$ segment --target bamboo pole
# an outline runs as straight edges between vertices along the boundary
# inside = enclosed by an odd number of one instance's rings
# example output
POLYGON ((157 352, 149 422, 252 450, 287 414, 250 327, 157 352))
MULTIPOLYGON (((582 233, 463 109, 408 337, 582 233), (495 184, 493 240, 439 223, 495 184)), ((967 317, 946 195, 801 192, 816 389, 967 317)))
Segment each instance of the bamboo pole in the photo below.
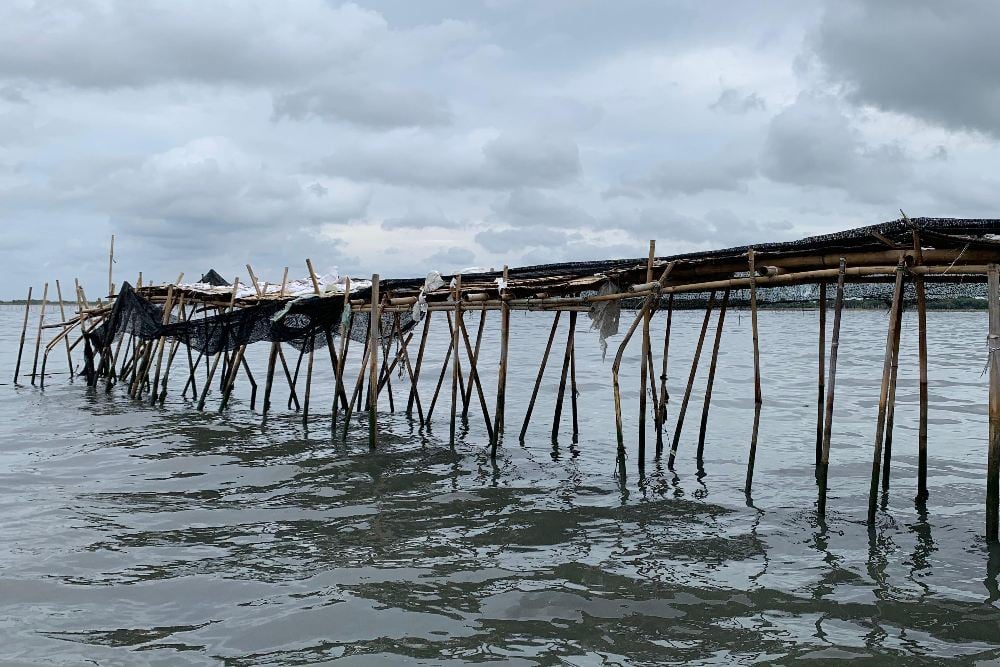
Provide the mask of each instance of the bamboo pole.
POLYGON ((377 373, 378 365, 378 348, 381 331, 381 316, 379 310, 380 302, 379 293, 379 274, 372 275, 371 299, 372 310, 370 315, 369 374, 369 446, 372 451, 377 448, 378 432, 377 415, 378 381, 377 373))
POLYGON ((703 469, 703 461, 704 447, 707 431, 709 412, 722 337, 724 324, 730 296, 730 291, 726 290, 723 295, 718 317, 715 337, 704 398, 697 449, 696 459, 699 470, 703 469))
POLYGON ((874 528, 877 505, 881 462, 885 432, 886 416, 895 333, 897 329, 897 321, 900 316, 902 300, 904 265, 901 261, 897 269, 892 306, 888 328, 885 351, 873 456, 868 513, 868 524, 870 528, 874 528))
POLYGON ((25 309, 23 323, 14 375, 13 382, 16 386, 17 384, 24 346, 26 339, 26 334, 29 317, 32 296, 33 288, 29 286, 27 298, 25 305, 25 309))
MULTIPOLYGON (((762 404, 762 396, 759 347, 758 315, 756 281, 755 250, 751 248, 748 252, 748 265, 751 277, 750 298, 754 368, 754 385, 755 407, 747 469, 747 474, 744 492, 747 496, 751 496, 762 404)), ((825 287, 824 289, 824 309, 825 307, 825 287)), ((825 309, 824 311, 824 327, 825 325, 825 309)))
POLYGON ((452 337, 453 356, 452 379, 452 391, 451 412, 449 444, 454 449, 456 438, 456 424, 458 393, 458 381, 461 373, 460 366, 459 339, 461 327, 461 299, 462 295, 461 288, 462 276, 458 273, 455 277, 454 298, 454 323, 452 337))
POLYGON ((278 342, 272 342, 269 353, 264 395, 262 409, 262 418, 265 422, 270 406, 270 400, 273 383, 274 373, 276 369, 277 362, 278 342))
POLYGON ((989 372, 989 429, 986 501, 986 538, 988 543, 995 544, 1000 540, 1000 476, 1000 357, 998 353, 1000 349, 1000 267, 996 264, 990 264, 988 268, 988 296, 989 318, 988 352, 989 372))
MULTIPOLYGON (((470 365, 477 368, 483 334, 485 326, 486 311, 482 310, 479 322, 474 350, 470 352, 470 365)), ((469 407, 474 383, 470 381, 467 385, 464 395, 463 404, 463 411, 462 418, 467 420, 469 407)), ((468 330, 464 325, 464 317, 463 320, 463 331, 468 330)))
MULTIPOLYGON (((406 411, 407 415, 412 415, 412 409, 415 402, 419 397, 418 392, 418 385, 419 377, 422 367, 425 350, 429 334, 429 330, 432 312, 427 312, 424 318, 421 338, 416 361, 414 367, 414 375, 409 394, 406 411)), ((423 414, 419 414, 421 425, 424 420, 423 414)))
POLYGON ((815 456, 815 473, 817 476, 822 456, 824 423, 823 424, 825 396, 826 336, 827 284, 821 281, 818 285, 819 295, 819 324, 818 347, 817 392, 817 410, 815 456))
MULTIPOLYGON (((216 354, 210 369, 201 395, 198 401, 197 408, 199 411, 203 410, 207 396, 211 386, 211 381, 217 369, 219 362, 228 343, 228 332, 224 331, 220 349, 216 354)), ((239 279, 237 276, 234 280, 231 298, 228 309, 224 310, 220 317, 234 308, 239 285, 239 279)))
POLYGON ((669 347, 672 321, 674 294, 668 296, 667 316, 665 328, 661 371, 660 378, 660 390, 658 404, 657 435, 656 442, 656 458, 659 459, 663 450, 663 431, 667 418, 667 404, 669 400, 669 395, 667 389, 669 347))
POLYGON ((893 441, 895 401, 897 385, 902 318, 905 302, 901 300, 900 305, 900 312, 896 319, 894 335, 890 379, 887 406, 882 472, 882 489, 887 492, 889 485, 892 445, 893 441))
POLYGON ((569 324, 559 387, 557 392, 551 438, 553 442, 557 442, 560 422, 567 380, 573 356, 575 331, 577 312, 571 312, 569 318, 569 324))
MULTIPOLYGON (((576 369, 575 340, 571 351, 570 364, 570 389, 571 403, 572 425, 572 441, 574 444, 578 442, 579 434, 578 407, 578 394, 576 378, 576 369)), ((571 324, 576 315, 576 312, 571 312, 571 324)))
POLYGON ((295 385, 295 381, 292 376, 280 342, 278 345, 278 358, 281 363, 284 374, 289 387, 289 410, 294 403, 294 410, 300 410, 301 406, 297 396, 295 385))
MULTIPOLYGON (((416 387, 416 377, 413 366, 411 365, 409 353, 406 346, 413 335, 411 332, 402 346, 401 352, 410 382, 411 388, 416 387)), ((418 412, 418 417, 421 422, 423 421, 423 413, 422 404, 418 393, 413 395, 415 395, 418 412)), ((400 318, 397 316, 395 319, 395 328, 396 334, 399 340, 403 340, 400 318)))
POLYGON ((307 366, 305 390, 302 405, 302 422, 305 426, 308 421, 309 408, 311 392, 312 375, 313 369, 316 333, 315 335, 315 328, 308 341, 309 351, 307 366))
POLYGON ((918 323, 919 385, 919 415, 918 438, 918 489, 916 499, 922 502, 928 498, 927 479, 928 406, 927 328, 926 315, 926 300, 923 276, 914 276, 914 283, 916 292, 918 323))
MULTIPOLYGON (((506 381, 508 361, 510 310, 504 291, 500 291, 499 296, 501 300, 500 347, 500 354, 497 381, 497 396, 494 417, 494 434, 491 444, 491 459, 496 460, 496 453, 500 438, 504 431, 505 413, 506 381)), ((509 275, 508 266, 504 264, 502 278, 505 291, 509 275)), ((576 404, 574 399, 574 409, 576 404)))
POLYGON ((429 425, 431 416, 432 416, 446 374, 453 349, 453 334, 450 313, 445 313, 448 319, 449 329, 449 343, 442 365, 441 369, 432 398, 431 402, 423 423, 425 425, 429 425))
MULTIPOLYGON (((638 463, 641 470, 644 466, 646 455, 646 411, 647 399, 646 395, 647 381, 647 372, 652 370, 649 363, 650 349, 650 308, 644 308, 642 314, 642 346, 640 366, 639 424, 638 441, 638 463)), ((652 283, 653 264, 655 253, 655 240, 650 240, 646 269, 646 283, 652 283)))
POLYGON ((34 385, 37 371, 38 358, 41 345, 42 328, 44 323, 44 319, 47 302, 48 283, 46 282, 44 285, 43 295, 39 319, 34 358, 31 377, 31 384, 34 385))
POLYGON ((351 401, 348 402, 348 406, 345 412, 344 423, 342 434, 342 438, 346 443, 347 434, 355 403, 354 396, 358 396, 357 402, 360 408, 360 393, 362 390, 362 386, 365 375, 368 370, 368 365, 371 347, 366 338, 366 343, 363 349, 362 359, 359 367, 359 371, 351 401))
POLYGON ((710 295, 698 341, 695 350, 688 382, 679 412, 670 451, 668 458, 668 468, 672 470, 675 462, 677 449, 681 438, 683 424, 697 372, 697 368, 715 301, 715 294, 713 290, 710 295))
POLYGON ((840 331, 844 297, 844 288, 846 269, 846 261, 841 259, 837 284, 835 308, 827 379, 822 456, 820 463, 818 478, 818 513, 820 517, 824 517, 826 508, 829 464, 829 459, 832 435, 832 426, 835 396, 836 376, 840 337, 840 331))
MULTIPOLYGON (((181 344, 180 338, 176 338, 173 342, 164 374, 159 395, 154 397, 154 404, 157 400, 162 404, 165 400, 167 390, 170 371, 176 354, 181 344)), ((178 304, 179 314, 180 321, 187 323, 188 319, 185 307, 186 294, 182 294, 178 304)))
POLYGON ((110 299, 114 294, 113 272, 114 254, 114 249, 115 237, 112 233, 111 238, 109 257, 108 274, 108 294, 110 299))
MULTIPOLYGON (((66 319, 64 304, 61 292, 60 280, 55 281, 57 291, 57 295, 60 312, 60 316, 64 324, 62 329, 65 331, 67 330, 65 325, 66 319)), ((70 353, 69 338, 64 336, 70 380, 73 381, 74 370, 71 352, 70 353)))
POLYGON ((484 418, 489 441, 492 442, 494 437, 493 425, 489 414, 484 392, 479 377, 477 367, 477 354, 474 353, 467 330, 462 319, 460 320, 462 336, 466 347, 466 351, 470 358, 470 364, 469 377, 467 390, 471 395, 471 389, 475 386, 484 418))
POLYGON ((350 301, 351 285, 349 276, 345 277, 344 294, 340 325, 341 349, 336 370, 336 381, 335 394, 332 406, 332 429, 336 428, 338 410, 340 406, 337 399, 339 395, 342 399, 343 408, 347 410, 346 399, 346 389, 343 380, 343 374, 346 363, 346 359, 353 315, 350 311, 350 301))
POLYGON ((561 315, 561 311, 556 311, 543 355, 540 364, 533 389, 523 423, 519 435, 519 442, 524 442, 528 426, 542 381, 548 358, 557 329, 559 320, 561 315))
MULTIPOLYGON (((157 359, 155 372, 151 390, 152 398, 151 404, 155 405, 158 398, 158 389, 162 365, 166 337, 161 335, 157 343, 157 349, 156 353, 157 359)), ((162 326, 169 324, 174 302, 174 287, 168 286, 167 301, 164 307, 164 311, 162 321, 162 326)))

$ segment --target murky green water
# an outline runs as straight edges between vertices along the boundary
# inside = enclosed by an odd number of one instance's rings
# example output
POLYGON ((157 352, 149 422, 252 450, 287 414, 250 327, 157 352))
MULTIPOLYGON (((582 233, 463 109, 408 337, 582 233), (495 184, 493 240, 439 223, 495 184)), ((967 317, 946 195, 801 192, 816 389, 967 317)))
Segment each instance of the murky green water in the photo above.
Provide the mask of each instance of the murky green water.
MULTIPOLYGON (((200 665, 381 664, 724 664, 856 657, 880 662, 959 657, 968 662, 1000 658, 1000 553, 990 554, 983 540, 986 444, 985 313, 930 313, 931 368, 930 497, 925 512, 915 506, 917 384, 914 321, 905 321, 891 492, 872 535, 864 524, 886 313, 846 311, 838 379, 828 523, 817 525, 813 471, 816 386, 816 312, 763 312, 761 322, 764 404, 753 500, 742 495, 753 403, 749 318, 734 311, 727 318, 706 446, 705 475, 698 476, 694 458, 705 371, 699 375, 674 474, 650 460, 641 476, 635 459, 637 368, 622 374, 631 460, 625 484, 614 477, 614 428, 610 374, 593 333, 580 331, 577 341, 581 436, 571 444, 568 403, 558 446, 549 437, 562 342, 557 345, 524 447, 508 439, 495 466, 489 459, 477 400, 455 451, 448 449, 448 395, 444 391, 430 433, 382 403, 382 448, 371 455, 361 421, 344 442, 329 438, 329 359, 318 355, 312 420, 307 431, 276 388, 277 415, 264 427, 248 407, 246 382, 228 413, 195 412, 175 387, 164 408, 153 408, 52 376, 45 390, 10 386, 22 310, 1 308, 0 327, 0 664, 200 665)), ((507 431, 517 435, 550 321, 548 314, 514 315, 507 431)), ((671 427, 686 379, 701 314, 677 313, 671 356, 671 427)), ((488 321, 483 371, 492 410, 496 319, 488 321)), ((424 402, 428 404, 445 342, 439 334, 428 361, 424 402)), ((264 375, 264 348, 250 355, 259 376, 264 375)), ((48 368, 65 372, 65 353, 56 351, 48 368)), ((398 410, 406 382, 394 381, 398 410)))

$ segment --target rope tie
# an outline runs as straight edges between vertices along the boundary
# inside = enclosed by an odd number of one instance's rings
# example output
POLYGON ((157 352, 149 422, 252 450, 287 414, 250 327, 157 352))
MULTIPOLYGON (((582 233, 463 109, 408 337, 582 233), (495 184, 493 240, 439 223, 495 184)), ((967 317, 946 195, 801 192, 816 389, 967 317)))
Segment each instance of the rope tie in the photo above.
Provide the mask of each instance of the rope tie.
POLYGON ((989 371, 990 365, 993 361, 993 355, 998 352, 1000 352, 1000 335, 994 334, 987 335, 987 359, 980 376, 983 377, 989 371))

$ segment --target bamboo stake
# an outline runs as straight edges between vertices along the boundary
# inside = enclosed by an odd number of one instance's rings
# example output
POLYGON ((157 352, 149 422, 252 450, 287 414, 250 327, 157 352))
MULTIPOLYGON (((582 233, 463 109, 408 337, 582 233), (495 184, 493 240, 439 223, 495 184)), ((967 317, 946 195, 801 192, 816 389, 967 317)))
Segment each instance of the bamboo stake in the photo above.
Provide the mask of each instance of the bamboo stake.
POLYGON ((452 335, 452 343, 453 351, 451 416, 449 444, 454 449, 456 437, 456 424, 458 393, 458 382, 461 371, 460 366, 459 339, 461 327, 461 287, 462 275, 458 273, 455 277, 454 298, 454 316, 455 320, 452 335))
POLYGON ((16 386, 17 384, 24 346, 26 338, 26 333, 31 303, 33 288, 29 286, 27 298, 25 306, 24 318, 22 328, 22 332, 20 338, 19 349, 15 369, 13 382, 16 386))
POLYGON ((114 294, 113 272, 114 254, 114 247, 115 237, 112 233, 111 238, 108 271, 108 294, 110 299, 114 294))
MULTIPOLYGON (((762 398, 759 345, 755 255, 755 251, 751 247, 748 251, 748 266, 751 278, 750 297, 754 367, 754 385, 755 409, 748 460, 745 494, 749 497, 751 495, 761 412, 762 408, 762 398)), ((824 309, 825 307, 825 287, 824 289, 824 309)), ((824 311, 824 327, 825 325, 825 309, 824 311)))
POLYGON ((918 489, 916 499, 924 502, 928 497, 927 480, 928 405, 927 333, 926 310, 926 300, 923 276, 914 276, 914 283, 916 291, 918 323, 919 384, 919 415, 918 438, 918 489))
POLYGON ((826 320, 827 300, 827 284, 821 281, 818 285, 819 293, 819 319, 817 389, 817 410, 815 456, 815 472, 817 476, 822 456, 824 423, 825 383, 826 320))
MULTIPOLYGON (((414 376, 409 393, 406 411, 407 415, 412 415, 412 409, 415 402, 418 398, 418 381, 423 361, 426 344, 429 334, 429 329, 432 312, 427 312, 424 318, 421 340, 414 369, 414 376)), ((422 413, 420 416, 420 423, 422 424, 424 420, 422 413)))
POLYGON ((659 459, 662 454, 663 446, 663 429, 667 419, 667 404, 669 400, 669 395, 667 390, 668 370, 668 358, 672 319, 674 295, 670 294, 668 298, 667 316, 665 328, 662 362, 660 378, 660 393, 658 403, 657 435, 656 444, 656 458, 659 459))
POLYGON ((473 350, 467 330, 464 324, 464 320, 460 319, 461 331, 463 339, 465 343, 466 351, 470 358, 470 366, 468 386, 467 389, 471 395, 471 389, 475 386, 483 414, 489 441, 492 442, 494 437, 493 425, 489 414, 484 392, 479 377, 477 367, 477 360, 473 350))
MULTIPOLYGON (((216 354, 210 369, 201 395, 198 401, 197 408, 199 411, 203 410, 207 396, 211 386, 211 381, 217 369, 220 360, 226 347, 228 339, 228 333, 224 330, 223 335, 223 339, 220 350, 216 354)), ((239 277, 234 279, 231 299, 227 310, 222 313, 231 312, 234 307, 239 286, 239 277)))
POLYGON ((556 396, 556 400, 551 438, 553 442, 557 441, 560 421, 568 375, 572 359, 574 347, 574 338, 577 312, 571 312, 569 318, 569 325, 559 387, 556 396))
MULTIPOLYGON (((167 390, 170 371, 176 354, 181 344, 180 338, 175 338, 172 344, 162 382, 158 397, 154 392, 154 405, 157 401, 162 404, 165 400, 167 390)), ((187 323, 188 319, 185 306, 186 295, 182 293, 178 305, 180 321, 187 323)))
MULTIPOLYGON (((486 311, 482 310, 480 318, 474 351, 470 352, 470 363, 472 367, 476 367, 478 363, 486 316, 486 311)), ((474 383, 470 381, 467 385, 463 400, 463 412, 462 416, 463 420, 467 420, 468 416, 469 405, 471 401, 471 395, 474 383)), ((463 330, 466 330, 463 317, 463 330)))
POLYGON ((308 421, 312 376, 314 360, 314 355, 316 334, 314 332, 308 341, 309 349, 306 377, 305 391, 302 404, 302 422, 305 426, 308 421))
POLYGON ((904 303, 901 299, 900 312, 896 319, 894 335, 889 390, 887 404, 882 473, 882 490, 887 491, 889 487, 891 456, 893 437, 895 401, 896 394, 901 331, 904 303))
MULTIPOLYGON (((646 456, 646 411, 647 399, 646 395, 647 379, 647 372, 652 370, 648 359, 650 355, 650 308, 644 308, 642 315, 643 330, 640 372, 639 419, 638 448, 638 460, 639 468, 643 469, 646 456)), ((655 240, 650 240, 646 272, 646 282, 650 284, 653 280, 652 270, 655 253, 655 240)))
MULTIPOLYGON (((65 326, 66 318, 64 304, 61 292, 61 287, 58 278, 55 282, 57 290, 57 294, 60 312, 60 316, 64 324, 62 330, 67 331, 66 324, 65 326)), ((68 366, 71 382, 73 379, 74 370, 72 358, 69 346, 69 341, 68 337, 64 337, 67 356, 68 366)))
POLYGON ((696 459, 699 470, 703 468, 703 460, 704 446, 707 430, 708 418, 716 371, 724 324, 730 296, 730 290, 725 290, 718 315, 716 333, 706 386, 703 405, 696 459))
POLYGON ((272 342, 269 354, 262 410, 262 418, 266 421, 267 416, 270 406, 270 400, 273 383, 273 378, 277 363, 278 343, 272 342))
POLYGON ((337 399, 338 395, 342 397, 344 410, 346 410, 346 391, 343 376, 344 371, 353 315, 350 311, 350 279, 348 275, 345 279, 343 306, 340 328, 341 342, 341 349, 336 370, 336 385, 332 408, 332 428, 335 430, 339 405, 337 399))
POLYGON ((987 341, 988 345, 989 379, 989 429, 986 500, 986 541, 991 544, 997 544, 1000 531, 1000 358, 997 353, 1000 348, 1000 267, 996 264, 989 264, 988 271, 989 333, 987 341))
POLYGON ((379 275, 374 273, 372 277, 371 300, 372 311, 370 316, 369 373, 369 446, 372 451, 377 448, 378 433, 377 414, 378 380, 377 374, 378 364, 378 347, 381 330, 381 317, 379 311, 380 302, 379 295, 379 275))
POLYGON ((31 377, 31 384, 34 386, 37 369, 38 358, 41 345, 42 328, 44 323, 44 319, 47 302, 48 283, 44 283, 44 289, 40 313, 34 358, 31 377))
MULTIPOLYGON (((416 378, 415 373, 410 361, 409 353, 406 347, 413 334, 412 333, 406 338, 406 342, 402 346, 401 351, 410 382, 411 388, 416 387, 416 378)), ((421 422, 423 421, 423 411, 420 399, 419 394, 414 394, 418 411, 418 417, 421 422)), ((402 341, 403 337, 400 322, 398 315, 395 319, 395 328, 398 339, 402 341)))
POLYGON ((694 355, 688 382, 679 412, 670 451, 668 458, 668 468, 672 470, 675 462, 677 449, 681 438, 683 424, 697 372, 698 364, 703 346, 715 300, 714 290, 710 295, 706 309, 702 327, 694 355))
POLYGON ((829 369, 827 379, 822 458, 820 464, 818 478, 818 513, 821 518, 825 516, 827 495, 829 460, 832 435, 832 428, 835 394, 837 364, 839 348, 841 317, 843 308, 846 262, 842 257, 840 264, 837 286, 832 335, 832 340, 829 358, 829 369))
POLYGON ((431 403, 425 417, 423 424, 429 426, 431 417, 433 413, 446 374, 453 349, 453 338, 454 334, 451 321, 451 316, 450 312, 445 314, 448 319, 449 331, 449 344, 444 358, 431 403))
MULTIPOLYGON (((158 389, 163 358, 163 353, 165 345, 165 336, 161 335, 158 341, 156 354, 157 358, 151 394, 152 398, 151 404, 155 405, 158 399, 158 389)), ((162 326, 169 324, 174 302, 174 287, 168 286, 167 301, 164 307, 162 326)))
POLYGON ((885 351, 873 456, 868 513, 868 524, 870 528, 874 528, 877 505, 881 462, 885 430, 887 403, 891 373, 892 357, 897 321, 900 316, 904 271, 905 264, 901 261, 897 268, 896 278, 885 351))
MULTIPOLYGON (((577 400, 578 394, 576 379, 576 371, 575 340, 571 351, 570 364, 570 388, 571 402, 572 424, 572 443, 578 442, 579 433, 578 412, 578 404, 577 400)), ((571 324, 576 315, 576 312, 571 312, 571 324)))
POLYGON ((355 403, 354 396, 359 397, 357 402, 360 408, 360 395, 365 375, 368 370, 368 365, 371 347, 366 340, 361 361, 357 380, 356 380, 354 392, 352 395, 352 400, 348 402, 348 406, 345 412, 344 423, 342 434, 342 438, 346 443, 347 434, 355 403))
POLYGON ((520 432, 519 441, 523 443, 533 409, 543 377, 548 358, 556 332, 561 314, 561 311, 556 311, 545 349, 542 357, 532 393, 520 432))
MULTIPOLYGON (((495 460, 500 437, 504 430, 505 412, 506 379, 508 360, 510 309, 506 299, 506 295, 502 290, 499 295, 501 302, 501 308, 500 355, 497 380, 497 399, 494 417, 494 436, 491 442, 491 459, 495 460)), ((504 264, 502 278, 505 288, 509 277, 508 266, 504 264)), ((574 394, 574 410, 576 404, 574 394)))

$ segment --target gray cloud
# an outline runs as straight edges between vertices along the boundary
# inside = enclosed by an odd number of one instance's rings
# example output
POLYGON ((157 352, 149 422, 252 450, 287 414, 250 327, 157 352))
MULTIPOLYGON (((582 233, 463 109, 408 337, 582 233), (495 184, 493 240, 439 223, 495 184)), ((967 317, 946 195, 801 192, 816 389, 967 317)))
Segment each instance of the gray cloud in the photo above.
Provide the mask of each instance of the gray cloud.
POLYGON ((706 159, 673 160, 661 162, 655 166, 647 177, 636 181, 632 184, 661 195, 690 194, 713 190, 745 190, 747 181, 756 175, 757 167, 753 160, 729 152, 725 152, 706 159))
POLYGON ((763 174, 775 181, 804 186, 822 186, 842 190, 864 201, 873 202, 893 202, 909 176, 909 160, 898 145, 891 143, 869 146, 841 108, 837 100, 831 97, 804 95, 771 120, 767 135, 763 160, 763 174))
POLYGON ((383 219, 380 226, 386 231, 407 230, 420 230, 428 228, 454 229, 463 226, 461 222, 447 218, 441 211, 433 213, 410 212, 402 216, 383 219))
POLYGON ((571 228, 592 227, 596 224, 595 218, 580 207, 565 202, 553 196, 537 190, 525 189, 518 189, 511 192, 506 198, 494 205, 492 219, 511 226, 528 228, 549 227, 571 228))
POLYGON ((393 87, 377 82, 343 80, 276 96, 274 103, 274 117, 300 120, 313 117, 332 122, 342 121, 377 129, 421 126, 430 127, 450 124, 452 117, 446 102, 420 90, 393 87))
POLYGON ((569 138, 526 133, 503 133, 494 138, 468 137, 442 142, 433 136, 425 134, 390 134, 378 140, 342 146, 338 152, 318 162, 317 168, 325 173, 359 181, 442 189, 505 189, 523 186, 534 187, 547 187, 564 185, 577 179, 581 171, 580 155, 576 143, 569 138))
POLYGON ((472 266, 476 260, 475 253, 466 248, 456 246, 452 246, 438 251, 426 259, 428 266, 444 272, 449 272, 464 269, 472 266))
POLYGON ((481 231, 475 234, 475 241, 488 251, 499 254, 508 254, 515 251, 522 251, 527 248, 535 248, 542 247, 557 248, 580 236, 560 230, 541 228, 527 232, 522 229, 492 229, 481 231))
POLYGON ((833 79, 847 84, 852 99, 884 109, 911 115, 948 127, 974 129, 1000 136, 1000 50, 996 46, 996 30, 1000 23, 1000 4, 993 0, 962 0, 958 2, 858 0, 839 0, 827 3, 825 13, 812 41, 815 50, 833 79))
POLYGON ((762 111, 766 109, 766 105, 764 99, 754 92, 745 93, 733 88, 726 88, 721 92, 719 97, 709 108, 715 110, 723 111, 732 114, 743 114, 752 111, 762 111))

